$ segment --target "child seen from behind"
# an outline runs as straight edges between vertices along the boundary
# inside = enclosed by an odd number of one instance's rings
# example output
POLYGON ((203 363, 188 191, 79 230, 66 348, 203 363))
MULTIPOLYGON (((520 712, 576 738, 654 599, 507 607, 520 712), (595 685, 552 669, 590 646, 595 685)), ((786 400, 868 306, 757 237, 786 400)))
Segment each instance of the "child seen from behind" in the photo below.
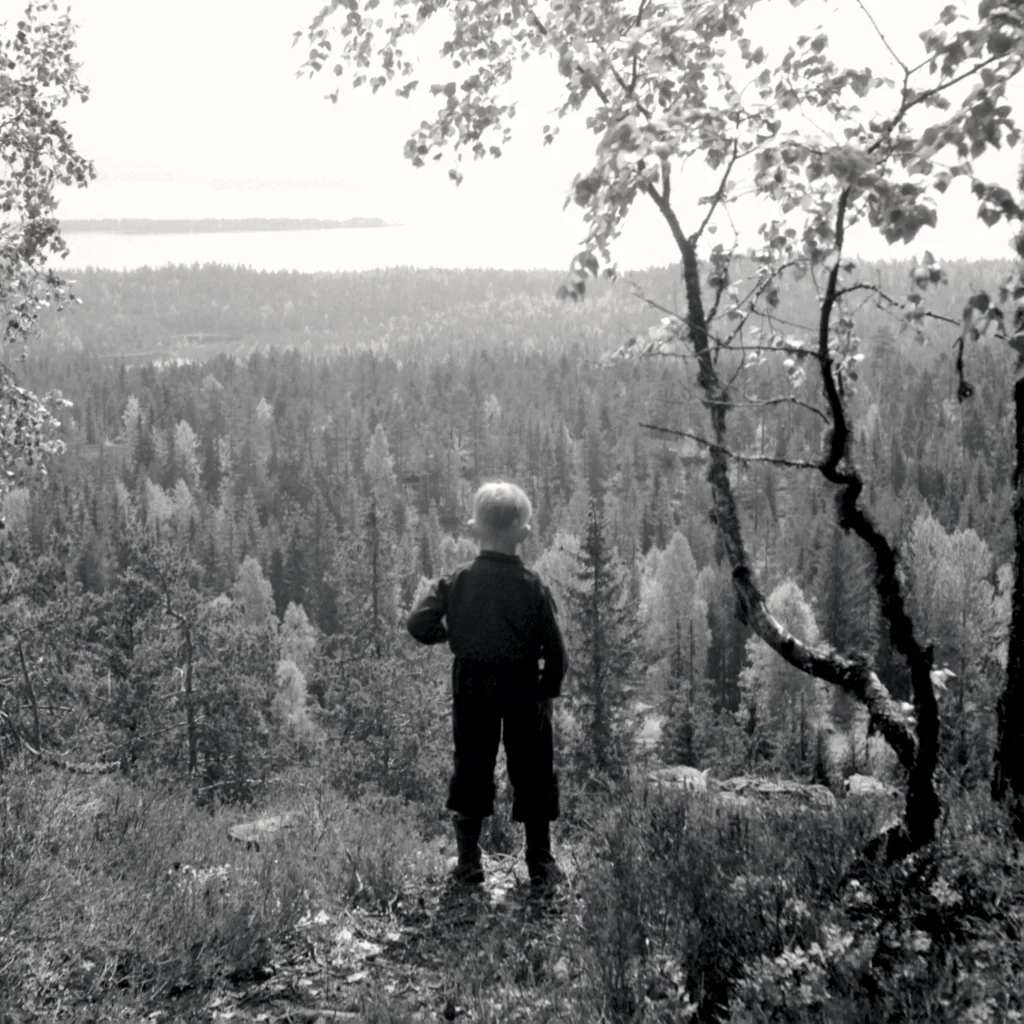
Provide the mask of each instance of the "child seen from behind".
POLYGON ((413 637, 426 645, 447 641, 455 657, 452 671, 454 766, 446 807, 453 812, 459 857, 450 872, 455 881, 479 885, 484 877, 479 841, 483 819, 494 812, 494 773, 499 741, 504 743, 508 772, 514 793, 512 819, 525 824, 527 864, 532 885, 550 889, 561 877, 551 852, 550 824, 559 814, 558 785, 553 763, 552 698, 560 696, 567 660, 554 600, 541 579, 524 565, 516 550, 530 533, 531 503, 523 490, 509 482, 483 484, 475 494, 470 527, 480 549, 474 562, 439 580, 409 615, 407 626, 413 637))

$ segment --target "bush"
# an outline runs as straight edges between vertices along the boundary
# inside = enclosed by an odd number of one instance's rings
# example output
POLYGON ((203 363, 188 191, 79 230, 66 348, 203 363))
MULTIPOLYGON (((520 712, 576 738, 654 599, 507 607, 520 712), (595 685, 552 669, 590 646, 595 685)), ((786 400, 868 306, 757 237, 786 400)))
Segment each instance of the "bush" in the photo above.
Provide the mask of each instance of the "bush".
POLYGON ((359 799, 364 792, 371 790, 437 809, 443 806, 451 765, 450 697, 447 685, 439 685, 433 673, 425 669, 421 659, 392 658, 369 658, 351 665, 339 665, 326 699, 324 758, 330 783, 351 799, 359 799))
POLYGON ((847 873, 871 832, 870 818, 857 809, 817 813, 722 808, 705 794, 664 795, 625 786, 600 811, 591 812, 595 824, 590 859, 580 869, 583 908, 580 936, 592 1000, 610 1019, 627 1021, 647 1007, 671 1019, 716 1020, 726 1013, 750 964, 782 957, 795 948, 808 949, 823 938, 822 926, 847 873))

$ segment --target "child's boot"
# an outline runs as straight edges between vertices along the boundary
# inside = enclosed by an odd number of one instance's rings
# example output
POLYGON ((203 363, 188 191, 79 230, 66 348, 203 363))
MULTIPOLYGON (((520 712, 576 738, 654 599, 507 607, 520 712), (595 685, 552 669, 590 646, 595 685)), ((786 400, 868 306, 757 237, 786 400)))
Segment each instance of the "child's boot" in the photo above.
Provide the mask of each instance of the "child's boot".
POLYGON ((526 859, 530 881, 534 889, 543 892, 552 892, 564 879, 564 875, 556 863, 551 851, 550 824, 546 819, 525 822, 526 842, 526 859))
POLYGON ((448 875, 454 881, 469 885, 478 885, 484 881, 481 852, 479 842, 483 820, 456 813, 453 820, 459 857, 451 859, 448 866, 448 875))

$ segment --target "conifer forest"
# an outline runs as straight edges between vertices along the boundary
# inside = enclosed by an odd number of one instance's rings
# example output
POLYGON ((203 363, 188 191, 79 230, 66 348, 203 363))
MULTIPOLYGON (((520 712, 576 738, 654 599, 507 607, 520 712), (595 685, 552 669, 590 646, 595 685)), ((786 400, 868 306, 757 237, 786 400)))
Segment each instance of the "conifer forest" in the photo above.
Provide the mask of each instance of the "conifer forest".
MULTIPOLYGON (((499 156, 513 113, 497 99, 511 64, 532 54, 559 64, 559 118, 587 117, 598 149, 569 189, 588 226, 566 272, 410 268, 307 274, 208 263, 58 274, 63 246, 54 187, 86 187, 96 174, 58 118, 81 95, 72 20, 44 2, 0 27, 1 311, 0 412, 0 1021, 405 1021, 1006 1022, 1024 1019, 1024 771, 1018 758, 1024 735, 1024 232, 983 260, 947 259, 902 247, 939 221, 950 183, 969 190, 982 223, 1021 230, 1024 173, 991 180, 981 158, 993 148, 1018 153, 1024 15, 1015 3, 956 3, 920 31, 923 64, 898 62, 895 80, 832 61, 824 34, 802 37, 768 58, 748 26, 767 1, 671 3, 450 4, 443 54, 458 81, 429 87, 439 109, 405 143, 410 161, 451 160, 454 180, 474 171, 462 154, 499 156), (451 769, 451 651, 414 642, 405 618, 433 583, 477 555, 468 524, 477 487, 514 480, 534 506, 522 559, 551 587, 571 665, 553 714, 562 812, 552 831, 564 882, 550 900, 530 892, 503 762, 498 765, 498 808, 483 831, 485 886, 468 893, 444 876, 452 821, 443 808, 451 769), (680 252, 675 264, 626 273, 613 267, 613 242, 633 203, 653 204, 680 252), (770 209, 751 246, 725 240, 744 188, 770 209), (893 257, 863 260, 843 246, 853 227, 881 234, 893 257), (714 189, 697 204, 681 197, 689 157, 714 171, 714 189), (802 104, 828 115, 825 140, 791 122, 802 104), (864 96, 880 96, 885 120, 862 114, 864 96)), ((300 34, 304 72, 409 94, 417 85, 402 46, 447 4, 385 3, 395 22, 373 28, 374 0, 327 5, 300 34)))

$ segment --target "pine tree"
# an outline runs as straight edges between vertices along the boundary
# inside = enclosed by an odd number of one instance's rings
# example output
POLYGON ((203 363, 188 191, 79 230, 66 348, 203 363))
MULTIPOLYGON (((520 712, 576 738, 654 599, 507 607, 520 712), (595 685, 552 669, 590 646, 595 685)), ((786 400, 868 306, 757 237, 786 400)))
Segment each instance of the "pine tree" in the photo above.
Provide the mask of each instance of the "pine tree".
POLYGON ((571 626, 568 635, 572 684, 569 696, 570 710, 576 715, 584 731, 584 739, 575 757, 576 765, 584 776, 593 776, 620 777, 627 764, 629 739, 628 712, 633 690, 633 676, 637 660, 636 641, 640 627, 634 604, 629 597, 629 573, 607 541, 601 507, 592 499, 576 562, 574 583, 565 597, 571 626))
POLYGON ((816 616, 823 639, 843 654, 855 654, 871 659, 875 657, 878 641, 878 612, 871 571, 865 546, 855 538, 843 532, 832 516, 822 524, 820 541, 814 557, 811 593, 815 600, 816 616))
MULTIPOLYGON (((873 662, 878 652, 879 636, 879 616, 877 600, 866 547, 856 538, 844 533, 833 517, 819 518, 821 526, 817 547, 813 557, 811 590, 822 638, 843 655, 864 657, 873 662)), ((857 702, 842 690, 835 689, 832 698, 832 719, 838 727, 848 729, 852 724, 857 702)))
POLYGON ((702 569, 698 577, 697 592, 707 605, 711 640, 709 645, 707 674, 711 685, 713 702, 717 708, 735 712, 740 706, 739 678, 743 668, 746 646, 750 631, 737 614, 736 602, 727 567, 723 565, 710 565, 702 569))
POLYGON ((339 623, 350 653, 358 657, 368 654, 381 658, 389 648, 396 622, 398 605, 398 582, 395 558, 397 543, 394 514, 397 486, 387 438, 379 423, 369 442, 363 463, 369 493, 352 499, 354 522, 341 538, 333 564, 331 580, 336 593, 339 623))

